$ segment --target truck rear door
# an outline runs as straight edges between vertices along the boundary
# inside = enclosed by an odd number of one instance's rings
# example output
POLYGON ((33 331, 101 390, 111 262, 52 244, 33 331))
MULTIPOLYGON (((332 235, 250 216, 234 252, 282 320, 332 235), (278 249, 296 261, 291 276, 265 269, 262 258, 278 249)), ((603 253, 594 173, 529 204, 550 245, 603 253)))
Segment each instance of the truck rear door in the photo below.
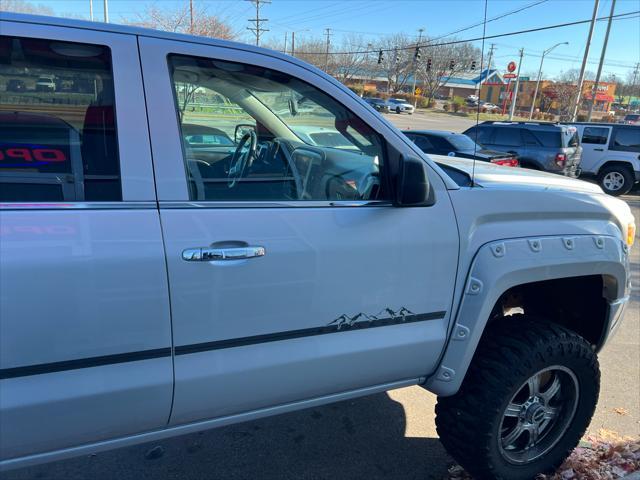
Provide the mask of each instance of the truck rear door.
POLYGON ((171 332, 167 280, 159 217, 156 206, 142 82, 135 36, 0 20, 0 85, 19 78, 27 88, 0 93, 0 460, 10 464, 24 457, 159 428, 168 422, 172 392, 171 332), (36 83, 44 75, 55 79, 56 91, 36 90, 36 83))

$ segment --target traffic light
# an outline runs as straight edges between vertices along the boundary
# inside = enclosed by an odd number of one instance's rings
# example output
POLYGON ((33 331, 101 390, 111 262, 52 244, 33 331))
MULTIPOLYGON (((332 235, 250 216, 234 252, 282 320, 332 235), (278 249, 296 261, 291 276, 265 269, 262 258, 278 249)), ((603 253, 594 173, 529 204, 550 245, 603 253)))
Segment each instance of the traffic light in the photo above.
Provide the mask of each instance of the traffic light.
POLYGON ((455 63, 452 59, 449 64, 449 68, 450 70, 454 70, 455 66, 455 63))
POLYGON ((416 62, 420 60, 421 56, 420 47, 416 47, 414 55, 414 62, 416 62))
POLYGON ((432 64, 432 59, 428 57, 426 65, 426 70, 429 71, 431 70, 432 64))
POLYGON ((475 70, 476 68, 476 62, 474 59, 471 63, 471 70, 475 70))
POLYGON ((380 64, 382 63, 384 59, 384 55, 382 50, 380 50, 379 53, 378 58, 378 62, 376 63, 380 64))
POLYGON ((400 62, 400 55, 398 51, 396 51, 395 54, 395 62, 396 64, 400 62))

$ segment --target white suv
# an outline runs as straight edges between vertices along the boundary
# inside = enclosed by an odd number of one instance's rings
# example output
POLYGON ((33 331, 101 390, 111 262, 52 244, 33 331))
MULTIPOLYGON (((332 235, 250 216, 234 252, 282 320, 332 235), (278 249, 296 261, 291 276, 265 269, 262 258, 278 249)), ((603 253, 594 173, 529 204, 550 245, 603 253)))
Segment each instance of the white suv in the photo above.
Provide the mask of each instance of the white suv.
POLYGON ((415 110, 413 106, 405 100, 396 98, 390 98, 388 101, 390 111, 394 112, 398 114, 403 113, 413 114, 415 110))
POLYGON ((582 146, 582 158, 580 166, 583 176, 595 176, 599 184, 604 191, 612 195, 620 195, 628 193, 636 182, 640 182, 640 126, 613 124, 575 123, 582 146))

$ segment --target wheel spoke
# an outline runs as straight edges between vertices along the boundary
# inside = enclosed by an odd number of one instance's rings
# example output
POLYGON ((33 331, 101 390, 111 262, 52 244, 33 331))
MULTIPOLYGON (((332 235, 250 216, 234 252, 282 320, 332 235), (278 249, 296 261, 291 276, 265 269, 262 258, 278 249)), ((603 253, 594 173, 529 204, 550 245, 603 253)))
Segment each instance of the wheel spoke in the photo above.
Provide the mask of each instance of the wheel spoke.
POLYGON ((558 394, 561 388, 561 382, 558 375, 554 375, 554 379, 549 386, 545 391, 540 393, 540 397, 544 400, 545 404, 548 404, 552 398, 558 394))
POLYGON ((545 421, 549 421, 553 420, 557 417, 560 410, 559 408, 552 407, 548 407, 545 409, 545 413, 543 418, 545 421))
POLYGON ((527 382, 529 390, 529 395, 532 397, 539 394, 540 386, 540 378, 538 374, 537 374, 533 376, 527 381, 527 382))
POLYGON ((523 422, 519 422, 513 429, 510 433, 503 437, 502 442, 503 448, 508 448, 524 433, 525 429, 523 422))
POLYGON ((525 426, 525 430, 529 433, 529 438, 525 449, 529 449, 533 447, 537 444, 539 437, 540 430, 538 425, 534 424, 529 424, 525 426))
POLYGON ((522 405, 514 403, 509 403, 509 404, 506 409, 504 415, 506 417, 519 417, 522 411, 522 405))

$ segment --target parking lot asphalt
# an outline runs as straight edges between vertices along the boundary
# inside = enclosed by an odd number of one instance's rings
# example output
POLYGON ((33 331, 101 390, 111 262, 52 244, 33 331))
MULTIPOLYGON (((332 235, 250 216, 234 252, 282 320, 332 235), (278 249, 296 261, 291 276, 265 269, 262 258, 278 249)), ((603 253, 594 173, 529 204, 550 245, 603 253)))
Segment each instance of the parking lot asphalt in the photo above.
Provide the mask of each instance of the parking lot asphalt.
MULTIPOLYGON (((409 387, 358 399, 161 441, 9 472, 0 475, 3 480, 49 479, 54 480, 138 480, 289 479, 293 480, 312 479, 443 479, 452 460, 445 452, 437 437, 434 422, 435 396, 418 387, 409 387)), ((589 431, 595 433, 602 428, 638 438, 640 433, 640 237, 632 251, 633 288, 631 302, 619 331, 600 355, 602 382, 599 404, 589 431)), ((461 131, 460 124, 436 127, 436 122, 446 125, 441 118, 433 120, 416 115, 389 116, 402 127, 405 121, 413 122, 414 128, 444 128, 461 131)), ((622 197, 632 208, 638 225, 640 225, 640 195, 622 197)))

